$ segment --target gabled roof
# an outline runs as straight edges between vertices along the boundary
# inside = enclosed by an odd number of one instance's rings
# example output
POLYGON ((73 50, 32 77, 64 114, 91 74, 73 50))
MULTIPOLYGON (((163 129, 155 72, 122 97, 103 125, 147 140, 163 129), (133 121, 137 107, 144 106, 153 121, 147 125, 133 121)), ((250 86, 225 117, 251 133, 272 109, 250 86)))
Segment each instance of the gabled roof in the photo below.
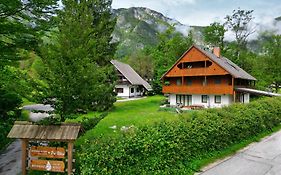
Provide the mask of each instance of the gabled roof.
POLYGON ((123 63, 120 62, 116 60, 111 60, 111 62, 120 73, 133 85, 142 85, 144 86, 146 90, 151 91, 152 89, 152 88, 148 82, 147 82, 134 71, 130 65, 123 63))
POLYGON ((21 121, 16 121, 14 125, 10 131, 7 137, 10 138, 28 139, 35 140, 48 140, 69 141, 73 141, 77 139, 81 126, 80 124, 63 123, 60 125, 51 125, 53 126, 47 125, 40 125, 32 124, 31 122, 21 121))
POLYGON ((220 66, 222 68, 225 70, 235 78, 245 79, 250 80, 256 80, 256 78, 255 78, 238 66, 234 63, 228 59, 224 57, 218 57, 212 53, 208 51, 203 49, 196 45, 194 45, 190 47, 177 61, 161 78, 161 79, 183 58, 193 47, 195 48, 205 55, 220 66))

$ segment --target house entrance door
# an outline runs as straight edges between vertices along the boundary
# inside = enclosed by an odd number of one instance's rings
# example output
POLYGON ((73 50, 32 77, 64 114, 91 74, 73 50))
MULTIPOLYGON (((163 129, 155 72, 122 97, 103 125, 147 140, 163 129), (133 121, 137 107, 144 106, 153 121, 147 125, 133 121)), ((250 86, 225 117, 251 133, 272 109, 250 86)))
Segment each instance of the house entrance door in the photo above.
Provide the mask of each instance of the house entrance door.
POLYGON ((183 95, 184 97, 184 104, 182 105, 187 106, 188 106, 192 105, 192 96, 190 95, 183 95))
POLYGON ((179 105, 185 106, 189 106, 192 105, 192 95, 176 95, 176 103, 179 105))

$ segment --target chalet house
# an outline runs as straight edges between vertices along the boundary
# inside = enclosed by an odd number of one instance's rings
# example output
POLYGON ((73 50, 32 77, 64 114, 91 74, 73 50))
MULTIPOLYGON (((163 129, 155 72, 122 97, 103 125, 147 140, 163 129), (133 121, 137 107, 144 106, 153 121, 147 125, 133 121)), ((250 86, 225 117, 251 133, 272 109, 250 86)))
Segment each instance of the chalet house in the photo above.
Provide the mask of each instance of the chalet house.
POLYGON ((219 107, 226 106, 234 102, 248 103, 250 100, 249 88, 255 85, 256 79, 238 66, 228 59, 220 55, 220 48, 214 48, 213 53, 203 49, 198 46, 194 45, 184 53, 176 62, 162 77, 163 86, 162 90, 164 94, 168 95, 168 100, 171 106, 185 106, 214 107, 219 107))
POLYGON ((117 83, 117 84, 115 87, 115 93, 116 91, 118 97, 123 97, 127 98, 134 97, 142 96, 144 95, 146 91, 151 91, 152 89, 148 82, 147 82, 136 73, 132 68, 132 67, 127 64, 123 63, 120 62, 116 60, 112 60, 111 62, 114 66, 116 69, 118 78, 117 83))

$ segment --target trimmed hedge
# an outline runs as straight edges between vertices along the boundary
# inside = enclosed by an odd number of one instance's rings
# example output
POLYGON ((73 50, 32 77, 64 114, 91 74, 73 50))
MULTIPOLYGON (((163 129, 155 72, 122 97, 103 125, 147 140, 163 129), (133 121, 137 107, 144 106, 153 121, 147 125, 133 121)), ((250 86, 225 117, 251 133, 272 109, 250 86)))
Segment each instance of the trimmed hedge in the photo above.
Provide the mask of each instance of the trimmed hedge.
POLYGON ((85 141, 85 144, 80 145, 77 156, 78 160, 77 164, 78 174, 86 175, 99 174, 189 174, 194 171, 193 162, 209 155, 213 152, 225 149, 233 145, 254 137, 261 133, 269 131, 274 127, 279 125, 281 120, 281 98, 265 98, 267 99, 258 100, 247 105, 237 104, 220 109, 214 109, 204 110, 183 115, 182 119, 168 123, 164 122, 151 126, 143 127, 135 130, 135 132, 128 134, 123 137, 112 140, 105 140, 101 139, 97 140, 85 141))

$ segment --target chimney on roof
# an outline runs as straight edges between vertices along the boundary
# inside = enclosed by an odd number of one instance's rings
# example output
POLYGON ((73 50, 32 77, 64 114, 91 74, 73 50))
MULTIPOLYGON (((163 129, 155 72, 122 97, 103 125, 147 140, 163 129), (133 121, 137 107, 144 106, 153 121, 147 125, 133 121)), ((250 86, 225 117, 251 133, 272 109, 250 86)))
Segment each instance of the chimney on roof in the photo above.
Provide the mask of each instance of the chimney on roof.
POLYGON ((214 47, 213 50, 213 54, 219 58, 220 58, 221 54, 220 52, 221 52, 219 47, 214 47))

